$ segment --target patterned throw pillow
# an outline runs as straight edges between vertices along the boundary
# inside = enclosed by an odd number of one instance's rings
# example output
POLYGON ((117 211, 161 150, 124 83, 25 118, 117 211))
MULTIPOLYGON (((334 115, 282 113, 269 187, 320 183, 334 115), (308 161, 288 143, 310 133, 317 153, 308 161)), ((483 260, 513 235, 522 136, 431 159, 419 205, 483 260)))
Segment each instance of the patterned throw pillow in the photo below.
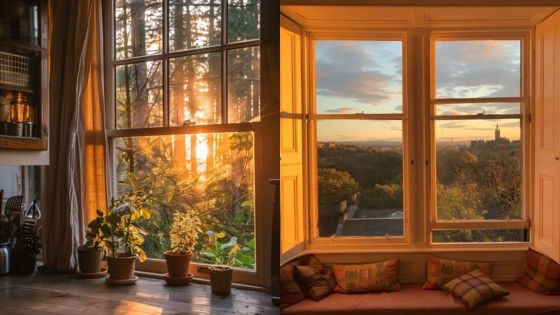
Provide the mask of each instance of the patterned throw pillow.
POLYGON ((331 293, 334 288, 334 280, 332 276, 328 271, 324 274, 322 273, 323 269, 309 266, 295 266, 295 277, 298 282, 305 293, 308 297, 316 301, 320 300, 331 293))
POLYGON ((445 259, 432 256, 428 256, 427 271, 427 277, 423 287, 424 289, 435 290, 441 289, 447 282, 475 269, 480 269, 486 276, 491 276, 492 264, 490 263, 474 262, 458 261, 445 259))
POLYGON ((467 308, 471 309, 481 304, 502 298, 503 297, 509 295, 509 292, 486 276, 480 269, 476 269, 448 282, 443 288, 445 290, 453 295, 457 299, 467 306, 467 308))
POLYGON ((398 259, 393 259, 369 264, 341 265, 332 265, 337 283, 336 292, 348 293, 352 293, 384 291, 396 291, 400 290, 400 286, 398 282, 398 259))
POLYGON ((296 259, 284 265, 280 269, 280 291, 281 309, 305 299, 306 295, 296 280, 294 273, 295 266, 301 265, 308 266, 323 266, 319 259, 312 255, 307 255, 296 259))
POLYGON ((527 262, 524 274, 518 281, 518 282, 534 292, 545 294, 560 294, 560 264, 559 264, 545 256, 529 248, 527 255, 527 262))

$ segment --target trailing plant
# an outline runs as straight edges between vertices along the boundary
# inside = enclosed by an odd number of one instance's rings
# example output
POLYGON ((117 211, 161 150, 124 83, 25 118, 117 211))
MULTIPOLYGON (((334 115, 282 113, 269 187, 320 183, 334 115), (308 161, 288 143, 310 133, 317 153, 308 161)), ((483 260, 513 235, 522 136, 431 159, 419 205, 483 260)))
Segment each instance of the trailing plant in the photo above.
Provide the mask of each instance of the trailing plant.
POLYGON ((200 217, 191 211, 187 211, 183 212, 175 212, 170 232, 171 251, 178 254, 188 255, 192 254, 198 241, 199 235, 202 231, 201 229, 202 223, 200 217))

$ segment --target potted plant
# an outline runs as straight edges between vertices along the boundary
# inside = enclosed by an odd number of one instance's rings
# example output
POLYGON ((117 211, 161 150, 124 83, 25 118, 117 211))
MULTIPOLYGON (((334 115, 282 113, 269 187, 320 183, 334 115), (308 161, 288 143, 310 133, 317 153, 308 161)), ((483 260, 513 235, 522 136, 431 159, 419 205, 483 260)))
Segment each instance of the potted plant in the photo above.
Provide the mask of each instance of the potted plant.
POLYGON ((198 240, 202 223, 199 217, 189 210, 185 212, 176 212, 174 215, 173 221, 170 232, 171 249, 164 253, 166 261, 168 273, 168 278, 175 279, 187 279, 189 276, 189 267, 193 252, 198 240))
POLYGON ((101 231, 106 235, 105 244, 108 250, 107 260, 109 277, 106 281, 116 284, 126 284, 133 283, 138 279, 134 277, 135 263, 137 259, 142 262, 146 260, 146 256, 141 247, 144 241, 143 232, 136 224, 139 219, 143 218, 150 219, 151 213, 148 209, 144 208, 137 210, 124 198, 119 201, 113 200, 108 214, 106 215, 105 220, 101 227, 101 231))
POLYGON ((96 276, 102 276, 106 273, 102 270, 101 265, 104 254, 105 238, 106 236, 102 233, 101 228, 105 222, 104 213, 100 210, 96 210, 97 217, 91 221, 88 225, 89 230, 86 233, 86 243, 79 247, 78 248, 78 259, 80 275, 85 277, 96 276))

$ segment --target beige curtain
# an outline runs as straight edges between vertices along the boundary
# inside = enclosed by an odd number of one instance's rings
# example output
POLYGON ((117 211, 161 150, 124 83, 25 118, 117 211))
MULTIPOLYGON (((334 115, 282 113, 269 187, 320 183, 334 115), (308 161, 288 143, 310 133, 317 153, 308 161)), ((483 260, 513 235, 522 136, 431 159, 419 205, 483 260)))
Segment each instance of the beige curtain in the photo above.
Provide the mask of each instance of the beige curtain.
POLYGON ((50 117, 50 164, 46 169, 46 182, 42 239, 43 243, 44 267, 49 272, 73 272, 77 266, 77 248, 84 240, 85 227, 94 215, 97 208, 104 210, 107 206, 105 178, 106 164, 105 154, 106 142, 103 119, 102 43, 101 0, 68 1, 50 1, 49 9, 50 31, 50 79, 49 83, 50 117))

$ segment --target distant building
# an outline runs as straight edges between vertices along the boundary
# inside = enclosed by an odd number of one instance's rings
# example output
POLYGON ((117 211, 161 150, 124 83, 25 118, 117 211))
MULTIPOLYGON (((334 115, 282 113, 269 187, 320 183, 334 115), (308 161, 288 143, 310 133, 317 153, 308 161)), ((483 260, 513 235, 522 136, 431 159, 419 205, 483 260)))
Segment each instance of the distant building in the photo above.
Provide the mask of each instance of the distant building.
POLYGON ((501 137, 501 132, 498 122, 494 131, 494 140, 471 140, 470 151, 476 154, 486 149, 493 149, 514 148, 520 146, 520 141, 518 140, 511 141, 507 138, 501 137))

